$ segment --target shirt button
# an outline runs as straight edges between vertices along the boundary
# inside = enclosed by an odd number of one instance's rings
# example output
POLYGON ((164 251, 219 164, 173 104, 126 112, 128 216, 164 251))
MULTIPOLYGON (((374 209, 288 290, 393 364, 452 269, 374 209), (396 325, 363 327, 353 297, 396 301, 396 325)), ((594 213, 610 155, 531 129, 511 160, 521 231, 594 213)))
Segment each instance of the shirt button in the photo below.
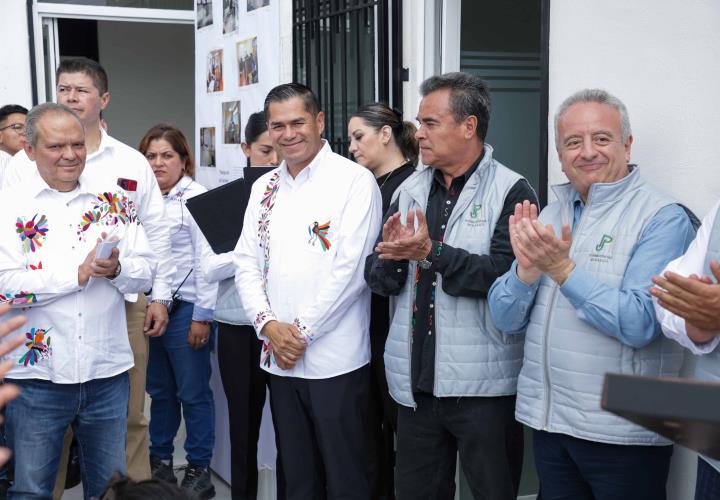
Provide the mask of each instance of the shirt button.
POLYGON ((450 205, 452 203, 450 202, 452 201, 448 200, 447 199, 446 204, 450 205))
POLYGON ((429 306, 430 309, 433 309, 434 308, 434 304, 431 303, 429 306))
POLYGON ((442 226, 441 224, 441 229, 445 229, 445 224, 443 224, 442 226))
POLYGON ((82 316, 82 312, 79 312, 78 315, 80 318, 82 316))
POLYGON ((428 331, 428 332, 429 337, 432 333, 432 331, 428 331))
POLYGON ((401 273, 402 272, 402 268, 398 268, 396 272, 399 273, 401 273))
POLYGON ((432 282, 432 286, 435 287, 436 286, 436 282, 432 282))

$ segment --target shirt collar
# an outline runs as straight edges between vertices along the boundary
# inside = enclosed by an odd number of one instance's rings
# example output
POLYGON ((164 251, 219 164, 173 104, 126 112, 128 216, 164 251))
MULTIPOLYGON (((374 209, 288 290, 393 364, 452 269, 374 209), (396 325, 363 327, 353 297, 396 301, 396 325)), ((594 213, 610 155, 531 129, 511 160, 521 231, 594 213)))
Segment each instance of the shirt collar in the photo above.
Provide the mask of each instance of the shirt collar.
POLYGON ((114 141, 101 126, 100 128, 101 138, 100 143, 98 149, 87 157, 87 161, 101 154, 107 149, 111 149, 115 147, 114 141))
MULTIPOLYGON (((55 192, 56 190, 52 189, 41 176, 38 171, 37 175, 31 176, 26 180, 28 193, 32 198, 36 198, 46 192, 55 192)), ((89 194, 94 195, 94 191, 92 190, 92 186, 85 175, 82 173, 78 181, 79 186, 77 191, 78 195, 83 194, 89 194)))
POLYGON ((164 197, 171 200, 176 199, 182 199, 184 194, 192 183, 193 179, 185 174, 171 189, 164 197))
MULTIPOLYGON (((470 167, 460 176, 453 178, 453 184, 458 179, 462 179, 462 185, 464 185, 475 172, 482 160, 485 154, 485 148, 483 148, 483 152, 481 154, 470 167)), ((433 179, 443 187, 445 187, 445 181, 443 175, 441 171, 433 167, 433 179)))

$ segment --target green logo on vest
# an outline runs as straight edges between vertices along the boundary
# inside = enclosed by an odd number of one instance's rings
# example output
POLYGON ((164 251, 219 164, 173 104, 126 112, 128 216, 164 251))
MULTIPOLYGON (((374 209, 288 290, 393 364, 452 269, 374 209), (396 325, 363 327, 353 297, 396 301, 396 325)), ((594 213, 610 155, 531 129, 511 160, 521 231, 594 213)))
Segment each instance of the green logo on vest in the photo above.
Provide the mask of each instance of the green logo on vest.
POLYGON ((609 235, 605 234, 604 234, 601 239, 599 243, 596 245, 595 250, 599 252, 602 251, 605 246, 613 241, 613 237, 609 235))
POLYGON ((482 204, 473 204, 471 209, 470 216, 473 219, 477 219, 482 207, 482 204))

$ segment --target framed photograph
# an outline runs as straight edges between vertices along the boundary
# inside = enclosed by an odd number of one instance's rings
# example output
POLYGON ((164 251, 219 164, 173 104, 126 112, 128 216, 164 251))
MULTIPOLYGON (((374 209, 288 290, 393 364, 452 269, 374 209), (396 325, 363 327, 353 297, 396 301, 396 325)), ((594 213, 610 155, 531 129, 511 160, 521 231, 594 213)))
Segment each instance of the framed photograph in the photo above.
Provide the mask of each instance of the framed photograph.
POLYGON ((237 43, 237 52, 239 83, 240 87, 258 83, 258 66, 257 43, 257 36, 249 39, 244 40, 237 43))
POLYGON ((238 0, 223 0, 223 34, 231 33, 237 30, 238 26, 238 0))
POLYGON ((216 158, 215 135, 215 127, 204 127, 200 129, 200 166, 209 167, 216 167, 216 158))
POLYGON ((222 102, 224 142, 226 144, 241 144, 241 105, 240 101, 222 102))
POLYGON ((209 52, 207 58, 207 65, 206 84, 208 93, 223 91, 223 71, 222 69, 223 49, 218 49, 209 52))
POLYGON ((213 25, 212 0, 196 0, 197 24, 197 30, 208 26, 213 25))
POLYGON ((259 8, 265 7, 269 5, 270 4, 270 0, 247 0, 247 12, 250 12, 259 8))

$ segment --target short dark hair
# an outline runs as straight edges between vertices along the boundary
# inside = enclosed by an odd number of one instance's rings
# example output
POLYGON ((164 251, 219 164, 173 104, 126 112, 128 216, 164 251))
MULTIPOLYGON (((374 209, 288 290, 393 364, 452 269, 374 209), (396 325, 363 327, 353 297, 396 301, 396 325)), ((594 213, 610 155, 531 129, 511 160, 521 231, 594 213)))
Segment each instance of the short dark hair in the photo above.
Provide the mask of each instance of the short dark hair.
POLYGON ((108 77, 106 71, 98 62, 88 58, 82 57, 73 57, 62 60, 56 71, 56 80, 59 80, 60 75, 64 73, 83 73, 91 78, 100 95, 102 95, 108 92, 108 77))
POLYGON ((270 104, 274 102, 281 102, 295 97, 299 97, 303 99, 305 111, 316 117, 320 111, 320 106, 317 98, 310 88, 302 84, 293 82, 293 83, 282 84, 275 87, 268 93, 264 102, 264 111, 268 120, 270 119, 269 108, 270 104))
POLYGON ((461 72, 453 72, 428 78, 420 85, 420 92, 423 97, 435 91, 446 89, 450 90, 450 108, 457 123, 470 116, 475 116, 478 122, 476 130, 477 136, 484 141, 487 133, 491 109, 489 90, 486 82, 481 77, 461 72))
POLYGON ((61 104, 47 102, 33 107, 27 114, 25 125, 25 141, 33 147, 37 147, 38 135, 38 125, 43 116, 50 113, 59 114, 66 114, 72 116, 80 125, 84 133, 84 126, 78 116, 69 108, 61 104))
POLYGON ((7 119, 8 116, 12 114, 22 114, 27 115, 29 110, 22 106, 14 104, 9 104, 4 106, 0 107, 0 123, 7 119))

